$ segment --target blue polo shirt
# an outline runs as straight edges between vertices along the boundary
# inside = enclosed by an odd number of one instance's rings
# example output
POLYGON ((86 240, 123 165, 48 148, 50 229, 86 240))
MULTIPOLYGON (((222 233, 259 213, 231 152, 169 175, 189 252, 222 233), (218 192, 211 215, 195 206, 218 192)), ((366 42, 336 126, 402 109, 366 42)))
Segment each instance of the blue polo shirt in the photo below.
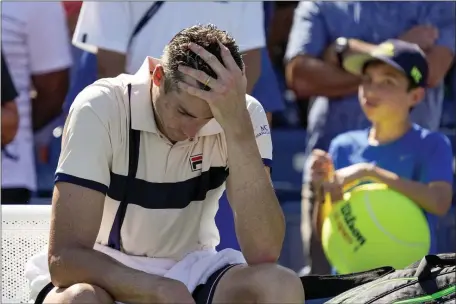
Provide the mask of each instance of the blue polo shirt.
MULTIPOLYGON (((329 152, 333 159, 336 170, 358 163, 374 163, 378 166, 384 169, 395 173, 402 178, 411 180, 427 184, 436 181, 443 181, 453 184, 453 173, 452 169, 453 155, 450 141, 446 136, 438 132, 432 132, 419 126, 414 124, 410 130, 400 138, 393 142, 378 146, 370 146, 368 143, 368 137, 369 129, 344 133, 336 137, 330 144, 329 152)), ((430 254, 437 253, 436 228, 438 217, 429 213, 425 212, 429 225, 431 233, 431 243, 430 254)))
MULTIPOLYGON (((413 1, 401 2, 366 1, 301 1, 296 9, 285 58, 289 60, 300 54, 307 54, 318 58, 322 55, 325 49, 340 36, 355 38, 371 43, 377 44, 391 38, 396 38, 417 24, 431 24, 438 28, 439 34, 436 44, 446 47, 455 52, 455 2, 432 1, 420 2, 413 1)), ((369 124, 359 105, 357 94, 339 98, 329 99, 318 95, 309 113, 308 124, 308 153, 315 148, 327 150, 330 142, 335 136, 344 132, 366 128, 369 124)), ((412 121, 431 130, 438 130, 441 115, 443 99, 443 83, 435 88, 427 90, 425 99, 413 109, 411 116, 412 121)), ((304 182, 308 181, 308 174, 304 175, 304 182)))

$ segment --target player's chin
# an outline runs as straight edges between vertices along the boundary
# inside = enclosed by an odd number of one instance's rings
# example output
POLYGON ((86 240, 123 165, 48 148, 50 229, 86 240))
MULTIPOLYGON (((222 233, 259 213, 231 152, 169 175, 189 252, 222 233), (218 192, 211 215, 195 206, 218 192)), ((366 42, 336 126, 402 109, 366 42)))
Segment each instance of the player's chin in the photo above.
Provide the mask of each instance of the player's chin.
POLYGON ((184 133, 177 131, 170 133, 170 140, 173 141, 177 142, 180 141, 184 141, 188 139, 188 138, 184 133))

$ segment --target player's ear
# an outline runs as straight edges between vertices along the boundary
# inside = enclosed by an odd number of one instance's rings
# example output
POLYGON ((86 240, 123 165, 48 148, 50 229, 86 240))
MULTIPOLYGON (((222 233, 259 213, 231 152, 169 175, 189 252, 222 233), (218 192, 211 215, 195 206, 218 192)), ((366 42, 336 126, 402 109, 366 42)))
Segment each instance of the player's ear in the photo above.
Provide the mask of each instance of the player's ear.
POLYGON ((412 98, 411 98, 410 102, 411 102, 410 106, 412 107, 416 105, 422 101, 424 99, 425 95, 425 89, 421 87, 417 87, 419 88, 412 89, 410 92, 412 98))
POLYGON ((154 85, 158 86, 159 87, 163 85, 164 84, 164 80, 165 78, 163 66, 159 64, 157 64, 154 69, 152 76, 153 81, 154 85))

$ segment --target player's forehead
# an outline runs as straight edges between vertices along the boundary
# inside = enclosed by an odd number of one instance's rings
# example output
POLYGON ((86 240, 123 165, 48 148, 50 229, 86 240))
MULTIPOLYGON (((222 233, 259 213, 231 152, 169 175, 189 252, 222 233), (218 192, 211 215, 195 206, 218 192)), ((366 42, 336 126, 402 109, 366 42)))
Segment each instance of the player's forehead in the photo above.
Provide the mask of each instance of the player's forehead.
POLYGON ((199 98, 189 94, 181 90, 174 90, 168 93, 168 98, 173 98, 173 102, 176 106, 177 110, 188 114, 193 117, 198 118, 212 118, 212 113, 208 104, 205 100, 199 98))

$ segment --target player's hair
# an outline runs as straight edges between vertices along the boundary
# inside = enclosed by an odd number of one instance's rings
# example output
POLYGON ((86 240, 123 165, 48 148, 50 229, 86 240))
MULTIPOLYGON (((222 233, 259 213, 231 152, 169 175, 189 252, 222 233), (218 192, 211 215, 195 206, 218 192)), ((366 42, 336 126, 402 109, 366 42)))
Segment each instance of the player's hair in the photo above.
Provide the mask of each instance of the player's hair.
MULTIPOLYGON (((162 58, 162 62, 165 76, 165 82, 164 87, 165 93, 174 90, 178 90, 177 82, 182 80, 183 74, 178 71, 178 65, 188 66, 198 70, 202 70, 208 75, 216 79, 217 75, 204 60, 190 50, 187 46, 190 42, 200 45, 213 55, 223 64, 220 47, 217 40, 228 48, 234 60, 242 71, 245 67, 238 46, 233 37, 226 32, 219 29, 213 24, 206 25, 197 25, 184 29, 174 36, 165 48, 162 58)), ((200 87, 205 90, 210 90, 204 84, 198 83, 200 87)))

